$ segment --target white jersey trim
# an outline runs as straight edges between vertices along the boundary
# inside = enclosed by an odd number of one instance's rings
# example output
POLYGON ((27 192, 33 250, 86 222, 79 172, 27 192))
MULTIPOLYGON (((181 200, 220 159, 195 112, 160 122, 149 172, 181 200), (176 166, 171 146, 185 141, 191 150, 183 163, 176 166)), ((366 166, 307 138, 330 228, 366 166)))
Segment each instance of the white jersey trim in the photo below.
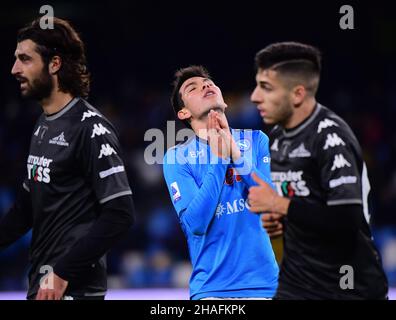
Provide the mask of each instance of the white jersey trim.
POLYGON ((78 102, 79 98, 73 98, 62 110, 55 114, 51 116, 47 116, 44 118, 48 121, 52 121, 55 120, 59 118, 68 111, 78 102))
POLYGON ((296 135, 302 131, 313 122, 319 113, 322 108, 321 104, 317 103, 316 107, 312 114, 309 117, 307 121, 300 126, 299 126, 295 129, 289 131, 285 131, 283 128, 283 135, 288 138, 294 137, 296 135))
POLYGON ((351 204, 361 204, 363 203, 361 199, 342 199, 338 200, 333 200, 327 201, 327 205, 330 206, 338 205, 351 204))
POLYGON ((362 197, 364 201, 363 202, 363 210, 365 218, 368 224, 370 223, 370 215, 368 201, 368 196, 371 188, 370 183, 368 177, 367 168, 365 163, 363 164, 362 181, 362 197))
POLYGON ((128 195, 132 195, 132 191, 130 190, 126 191, 125 191, 114 194, 100 200, 99 203, 102 204, 109 201, 122 196, 128 195))
POLYGON ((94 297, 105 296, 107 292, 105 291, 103 292, 89 293, 85 293, 84 296, 89 297, 94 297))

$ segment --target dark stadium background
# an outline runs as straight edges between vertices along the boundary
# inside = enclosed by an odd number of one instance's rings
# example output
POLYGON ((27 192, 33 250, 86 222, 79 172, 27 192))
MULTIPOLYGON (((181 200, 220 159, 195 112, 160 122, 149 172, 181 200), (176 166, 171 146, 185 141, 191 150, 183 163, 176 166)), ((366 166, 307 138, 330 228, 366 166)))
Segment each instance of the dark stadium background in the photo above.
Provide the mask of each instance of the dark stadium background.
MULTIPOLYGON (((175 119, 169 101, 173 73, 178 68, 192 64, 202 64, 208 68, 217 83, 222 89, 229 106, 228 112, 229 122, 233 127, 270 129, 263 126, 256 109, 249 101, 249 95, 254 85, 253 57, 257 51, 272 42, 292 40, 305 42, 318 46, 323 52, 323 70, 318 100, 341 115, 353 129, 362 146, 369 171, 373 192, 373 228, 377 243, 381 250, 385 267, 391 284, 396 287, 396 134, 395 126, 396 106, 396 18, 396 13, 388 4, 377 2, 370 4, 343 2, 240 1, 236 2, 186 1, 182 2, 160 1, 119 2, 115 1, 8 1, 1 4, 0 17, 0 216, 10 207, 26 170, 25 165, 32 128, 41 111, 39 105, 21 99, 17 83, 10 74, 14 59, 16 33, 19 28, 39 15, 39 8, 46 4, 52 5, 56 16, 69 20, 80 32, 86 44, 89 67, 92 74, 92 88, 89 101, 106 115, 118 129, 138 214, 137 223, 128 237, 109 253, 109 286, 114 289, 161 288, 185 288, 188 283, 189 269, 187 248, 163 181, 161 165, 146 165, 143 155, 145 148, 144 134, 150 127, 166 131, 166 121, 175 119), (354 8, 355 30, 340 30, 340 6, 349 3, 354 8)), ((0 252, 0 292, 26 290, 27 256, 29 239, 28 235, 7 250, 0 252)))

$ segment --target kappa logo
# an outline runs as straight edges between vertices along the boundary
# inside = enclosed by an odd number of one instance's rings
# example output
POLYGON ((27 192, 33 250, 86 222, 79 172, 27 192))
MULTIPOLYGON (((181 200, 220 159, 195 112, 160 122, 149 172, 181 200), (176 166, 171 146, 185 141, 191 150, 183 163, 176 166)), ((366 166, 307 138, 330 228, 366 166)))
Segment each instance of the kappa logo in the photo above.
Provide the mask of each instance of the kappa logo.
POLYGON ((53 138, 49 140, 49 144, 53 144, 63 146, 69 146, 69 143, 65 140, 64 133, 63 131, 60 135, 53 138))
POLYGON ((88 111, 83 113, 83 116, 81 120, 82 123, 85 119, 96 116, 101 117, 103 116, 99 114, 90 110, 88 111))
POLYGON ((300 146, 289 153, 289 158, 299 158, 310 157, 311 155, 311 153, 305 148, 304 143, 300 143, 302 144, 300 146))
POLYGON ((339 125, 334 121, 327 118, 320 122, 318 126, 317 133, 319 133, 324 129, 335 126, 339 127, 339 125))
POLYGON ((95 138, 93 137, 103 135, 107 134, 110 134, 111 132, 105 127, 100 123, 99 124, 95 124, 93 125, 93 129, 92 133, 91 138, 95 138))
POLYGON ((339 155, 335 155, 335 156, 331 170, 332 171, 345 167, 345 166, 350 167, 351 167, 351 164, 347 161, 343 155, 344 154, 337 154, 339 155))
POLYGON ((109 156, 113 154, 117 154, 117 152, 108 144, 102 144, 101 147, 100 155, 99 155, 98 159, 100 159, 104 156, 109 156))
POLYGON ((327 139, 323 148, 325 150, 326 150, 330 147, 340 146, 340 145, 344 146, 346 145, 344 141, 336 134, 338 133, 332 133, 334 134, 329 134, 327 135, 327 139))
POLYGON ((270 149, 272 151, 279 151, 279 145, 278 147, 279 141, 280 140, 276 139, 275 140, 270 149))

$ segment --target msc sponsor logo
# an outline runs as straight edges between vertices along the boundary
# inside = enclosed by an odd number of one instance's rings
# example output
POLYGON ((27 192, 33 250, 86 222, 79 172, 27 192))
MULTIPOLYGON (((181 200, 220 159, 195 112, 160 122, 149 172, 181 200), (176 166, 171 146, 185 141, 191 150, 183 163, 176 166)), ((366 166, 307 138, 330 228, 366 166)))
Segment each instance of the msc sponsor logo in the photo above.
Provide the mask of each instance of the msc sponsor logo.
POLYGON ((250 208, 246 200, 242 198, 238 199, 236 199, 232 201, 233 202, 228 201, 225 203, 219 203, 216 209, 215 214, 218 219, 225 214, 226 215, 243 212, 246 209, 250 210, 248 209, 250 208))
POLYGON ((27 163, 28 179, 37 182, 50 183, 50 166, 53 161, 53 159, 48 159, 42 156, 42 157, 35 156, 31 155, 29 155, 27 163))

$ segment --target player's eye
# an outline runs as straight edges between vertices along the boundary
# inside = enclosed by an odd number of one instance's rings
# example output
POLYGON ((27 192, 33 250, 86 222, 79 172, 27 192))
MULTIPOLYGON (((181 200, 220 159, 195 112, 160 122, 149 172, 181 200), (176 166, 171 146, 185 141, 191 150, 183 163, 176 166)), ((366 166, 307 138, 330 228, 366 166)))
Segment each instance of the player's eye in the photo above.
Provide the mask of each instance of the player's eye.
POLYGON ((29 57, 25 55, 20 55, 19 58, 20 61, 24 62, 30 60, 30 57, 29 57))
POLYGON ((191 87, 188 91, 189 93, 196 89, 195 87, 191 87))
POLYGON ((272 89, 273 88, 267 85, 261 85, 261 88, 265 90, 266 91, 271 91, 272 89))

